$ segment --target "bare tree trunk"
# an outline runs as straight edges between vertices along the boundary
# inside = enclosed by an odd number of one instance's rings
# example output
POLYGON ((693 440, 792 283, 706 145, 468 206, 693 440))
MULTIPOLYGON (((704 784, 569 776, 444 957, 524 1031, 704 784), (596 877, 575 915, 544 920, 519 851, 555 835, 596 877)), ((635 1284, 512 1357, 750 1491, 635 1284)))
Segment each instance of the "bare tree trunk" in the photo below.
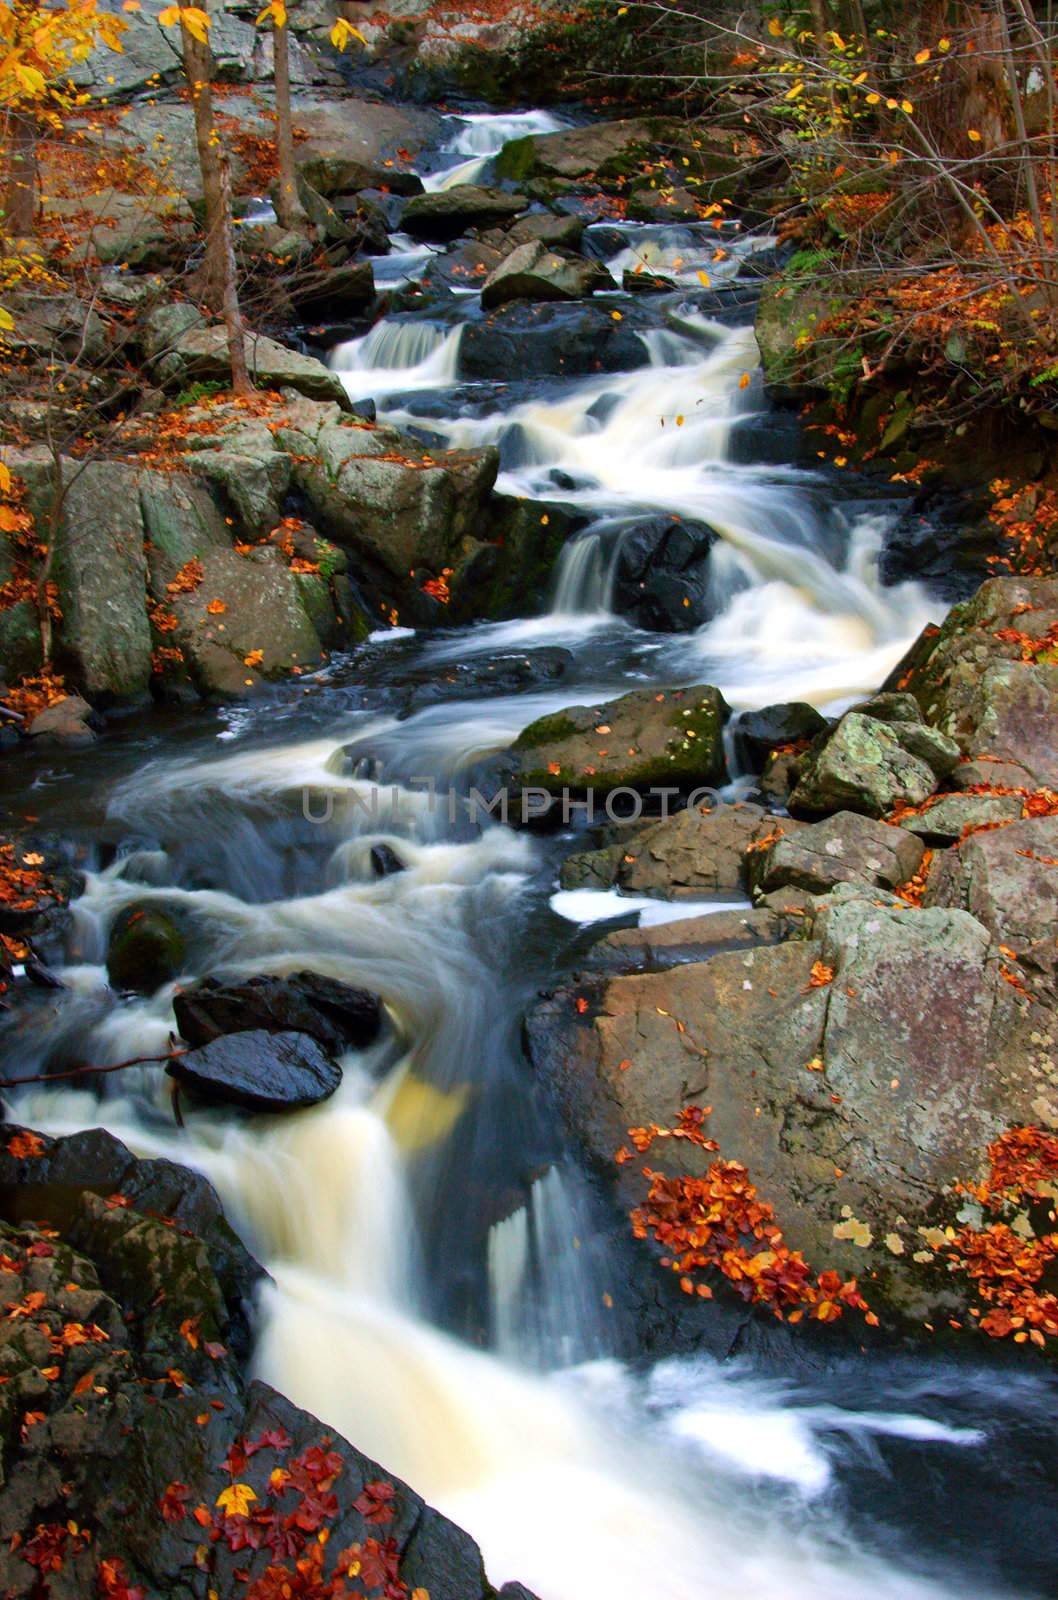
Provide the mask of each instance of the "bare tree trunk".
POLYGON ((251 392, 246 360, 244 332, 238 298, 232 222, 230 171, 226 153, 214 127, 212 95, 213 56, 208 41, 204 43, 183 29, 183 59, 193 107, 196 142, 203 185, 207 234, 202 296, 212 309, 222 314, 227 330, 233 389, 238 395, 251 392))
POLYGON ((222 208, 221 226, 223 241, 223 277, 222 310, 227 334, 233 393, 243 396, 251 393, 253 389, 247 367, 245 335, 237 289, 237 273, 233 238, 230 167, 225 154, 220 165, 222 208))
POLYGON ((4 232, 7 237, 31 237, 35 230, 37 202, 36 120, 30 113, 15 111, 10 113, 9 130, 10 165, 5 203, 5 219, 4 232))
POLYGON ((298 195, 294 147, 290 83, 289 26, 285 21, 282 26, 273 23, 274 73, 276 123, 276 144, 278 163, 278 179, 276 205, 277 218, 284 227, 294 228, 306 222, 307 217, 298 195))

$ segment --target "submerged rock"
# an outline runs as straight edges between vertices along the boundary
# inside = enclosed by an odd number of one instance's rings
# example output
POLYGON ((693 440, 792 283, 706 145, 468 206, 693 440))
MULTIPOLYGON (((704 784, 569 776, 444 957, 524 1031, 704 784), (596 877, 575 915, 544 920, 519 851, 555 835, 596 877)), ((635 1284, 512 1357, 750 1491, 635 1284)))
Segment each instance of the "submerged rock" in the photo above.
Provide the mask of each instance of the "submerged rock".
POLYGON ((240 983, 223 983, 211 978, 174 996, 173 1008, 180 1034, 191 1046, 202 1046, 219 1037, 252 1030, 275 1032, 298 1032, 310 1035, 326 1050, 335 1055, 348 1048, 363 1048, 378 1035, 382 1009, 377 996, 330 978, 307 971, 285 977, 257 976, 240 983))
POLYGON ((126 907, 117 917, 110 931, 107 955, 107 967, 110 983, 117 989, 149 994, 178 976, 184 967, 186 952, 185 935, 175 920, 163 909, 148 901, 126 907))
POLYGON ((254 1030, 226 1034, 173 1060, 166 1070, 180 1084, 206 1099, 231 1104, 253 1111, 272 1112, 301 1109, 318 1103, 332 1095, 342 1081, 341 1069, 312 1036, 303 1032, 254 1030))
POLYGON ((617 614, 629 618, 636 626, 653 631, 687 632, 698 628, 714 614, 709 581, 709 556, 718 536, 707 524, 659 514, 618 532, 619 546, 614 569, 613 607, 617 614))
POLYGON ((655 326, 657 321, 639 307, 628 308, 618 323, 605 306, 588 301, 574 304, 514 302, 488 314, 481 322, 470 321, 464 327, 459 350, 460 376, 473 379, 509 381, 512 374, 527 377, 593 375, 600 372, 622 373, 649 365, 650 354, 638 331, 655 326))

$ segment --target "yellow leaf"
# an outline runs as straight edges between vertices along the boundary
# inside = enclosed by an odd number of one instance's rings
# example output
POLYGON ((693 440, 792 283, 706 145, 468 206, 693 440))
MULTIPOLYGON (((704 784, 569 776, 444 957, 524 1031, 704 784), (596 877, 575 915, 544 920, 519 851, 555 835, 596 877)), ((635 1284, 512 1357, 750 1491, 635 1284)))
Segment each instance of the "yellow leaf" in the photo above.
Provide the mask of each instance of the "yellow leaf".
POLYGON ((866 81, 868 75, 866 71, 863 71, 853 79, 853 86, 859 86, 866 81))
POLYGON ((941 52, 946 53, 951 49, 951 40, 945 37, 938 40, 938 48, 941 52))
POLYGON ((982 136, 978 130, 972 128, 967 130, 967 136, 969 140, 976 143, 981 141, 982 136))
POLYGON ((768 31, 770 35, 777 38, 783 36, 783 28, 781 23, 778 18, 773 17, 769 20, 768 27, 768 31))
POLYGON ((0 492, 9 492, 12 485, 12 477, 9 469, 4 463, 0 462, 0 492))
POLYGON ((699 269, 697 275, 703 286, 707 288, 711 287, 711 281, 709 275, 703 270, 699 269))
POLYGON ((196 7, 188 6, 181 9, 181 21, 184 28, 189 34, 199 42, 204 44, 208 42, 208 31, 211 24, 211 20, 208 13, 196 7))
POLYGON ((362 33, 347 22, 342 18, 338 18, 335 22, 330 34, 330 42, 339 50, 344 50, 347 44, 354 38, 365 45, 367 41, 362 33))
POLYGON ((867 105, 876 105, 880 103, 881 96, 876 93, 871 93, 866 96, 867 105))
POLYGON ((785 95, 784 98, 787 101, 791 101, 802 93, 804 86, 803 82, 798 81, 785 95))
POLYGON ((159 14, 158 21, 160 25, 168 27, 177 24, 180 19, 180 7, 177 3, 167 7, 159 14))
POLYGON ((749 372, 743 372, 739 381, 739 388, 742 390, 746 389, 749 385, 751 380, 751 376, 749 372))
POLYGON ((257 648, 249 652, 244 658, 244 665, 251 667, 256 667, 262 664, 263 658, 263 649, 257 648))
POLYGON ((623 315, 620 311, 616 311, 611 312, 611 316, 614 321, 618 321, 623 320, 623 315))
POLYGON ((258 1499, 255 1491, 247 1484, 233 1483, 219 1494, 215 1502, 229 1517, 245 1517, 249 1515, 249 1505, 258 1499))
POLYGON ((910 116, 913 111, 913 104, 909 101, 905 99, 900 104, 900 108, 903 113, 910 116))
POLYGON ((921 65, 929 61, 931 54, 930 50, 927 48, 919 51, 915 54, 914 59, 916 64, 921 65))

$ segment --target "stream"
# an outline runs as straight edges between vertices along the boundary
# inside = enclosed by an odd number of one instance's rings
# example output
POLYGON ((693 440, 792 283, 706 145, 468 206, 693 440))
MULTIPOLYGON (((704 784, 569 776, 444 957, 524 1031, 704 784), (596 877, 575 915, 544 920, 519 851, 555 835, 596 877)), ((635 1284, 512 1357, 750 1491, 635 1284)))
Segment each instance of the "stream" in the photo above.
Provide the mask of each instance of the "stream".
MULTIPOLYGON (((460 801, 485 761, 539 715, 643 685, 715 682, 736 711, 799 698, 831 710, 875 689, 940 604, 914 581, 883 588, 876 562, 899 506, 860 481, 754 450, 768 424, 749 312, 728 317, 703 312, 698 273, 735 285, 767 242, 725 233, 726 260, 715 265, 716 232, 703 225, 594 227, 616 281, 601 301, 623 315, 622 271, 640 260, 687 290, 642 337, 645 363, 631 372, 470 384, 459 368, 463 327, 480 313, 474 293, 457 294, 441 315, 399 314, 330 352, 352 398, 374 398, 381 418, 455 446, 500 445, 502 492, 576 507, 585 527, 563 550, 546 615, 421 635, 396 627, 265 700, 203 712, 171 710, 116 728, 95 752, 38 754, 0 779, 6 804, 77 841, 88 869, 62 982, 0 1038, 8 1069, 26 1077, 70 1052, 101 1065, 166 1050, 175 984, 148 998, 117 999, 106 988, 107 929, 126 904, 153 899, 186 919, 193 958, 181 980, 310 969, 381 993, 387 1022, 375 1046, 346 1058, 343 1086, 328 1103, 294 1116, 249 1118, 196 1109, 179 1132, 157 1069, 130 1069, 101 1092, 28 1086, 11 1097, 11 1116, 52 1133, 105 1125, 139 1154, 168 1156, 206 1173, 273 1281, 261 1302, 256 1372, 400 1476, 478 1539, 493 1583, 519 1578, 544 1600, 685 1600, 1042 1595, 1052 1592, 1057 1564, 1041 1520, 1058 1509, 1054 1383, 1042 1373, 931 1354, 802 1356, 784 1372, 771 1361, 643 1350, 621 1221, 584 1171, 520 1053, 520 1016, 537 992, 574 963, 583 923, 629 924, 652 908, 606 896, 555 896, 558 861, 571 842, 469 818, 460 801), (644 633, 612 612, 615 564, 628 527, 659 510, 708 523, 721 536, 711 555, 712 621, 683 634, 644 633), (570 654, 565 675, 508 693, 504 664, 554 646, 570 654), (405 870, 376 878, 369 853, 388 843, 405 870)), ((563 125, 547 113, 455 118, 426 178, 430 188, 480 179, 505 139, 563 125)), ((435 251, 398 235, 377 276, 390 287, 424 273, 435 251)))

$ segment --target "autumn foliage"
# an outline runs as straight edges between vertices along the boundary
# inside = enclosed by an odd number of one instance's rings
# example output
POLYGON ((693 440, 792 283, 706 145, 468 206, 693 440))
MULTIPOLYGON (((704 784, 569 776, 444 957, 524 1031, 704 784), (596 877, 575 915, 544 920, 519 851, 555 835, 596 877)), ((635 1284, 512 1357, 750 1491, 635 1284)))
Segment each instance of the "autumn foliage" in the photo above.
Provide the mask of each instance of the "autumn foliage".
MULTIPOLYGON (((643 1169, 649 1188, 645 1202, 632 1212, 633 1231, 640 1240, 651 1236, 662 1249, 661 1265, 679 1275, 681 1289, 687 1294, 712 1299, 713 1290, 707 1278, 719 1274, 746 1303, 767 1308, 778 1318, 795 1324, 805 1317, 824 1323, 836 1321, 850 1308, 861 1311, 870 1325, 878 1325, 854 1278, 844 1280, 835 1271, 814 1272, 800 1253, 787 1247, 772 1206, 760 1196, 746 1168, 736 1161, 716 1159, 703 1177, 672 1177, 648 1167, 643 1169)), ((634 1149, 643 1155, 659 1140, 684 1141, 705 1152, 718 1152, 718 1143, 703 1132, 709 1108, 687 1106, 672 1129, 654 1125, 628 1130, 634 1149)), ((631 1151, 623 1147, 615 1157, 620 1164, 633 1159, 631 1151)))

